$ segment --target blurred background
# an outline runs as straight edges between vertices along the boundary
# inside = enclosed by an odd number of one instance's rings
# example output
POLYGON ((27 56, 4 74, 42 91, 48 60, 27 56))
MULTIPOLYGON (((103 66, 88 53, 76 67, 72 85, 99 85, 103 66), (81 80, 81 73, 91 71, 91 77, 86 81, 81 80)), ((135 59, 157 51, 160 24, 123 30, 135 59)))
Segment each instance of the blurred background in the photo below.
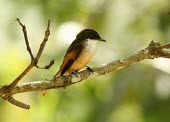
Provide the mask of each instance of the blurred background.
MULTIPOLYGON (((98 66, 126 56, 146 47, 152 39, 156 42, 166 43, 170 41, 170 14, 168 14, 170 10, 170 4, 169 0, 31 0, 27 1, 23 0, 0 0, 0 50, 0 84, 2 85, 11 83, 23 70, 30 62, 30 57, 26 49, 22 31, 20 25, 14 20, 19 17, 22 23, 26 25, 27 28, 30 45, 35 56, 44 36, 48 19, 51 19, 51 34, 39 63, 40 67, 48 64, 51 59, 55 59, 55 63, 50 70, 40 70, 35 68, 28 73, 20 82, 25 82, 41 80, 53 77, 58 70, 67 49, 79 31, 85 28, 93 28, 100 34, 102 38, 106 39, 108 43, 99 43, 96 55, 89 65, 91 67, 98 66)), ((170 121, 170 59, 161 59, 148 60, 142 61, 124 69, 118 70, 103 76, 98 77, 72 85, 65 89, 58 89, 50 90, 49 94, 44 97, 40 96, 40 92, 34 92, 14 95, 14 97, 26 103, 31 105, 31 110, 26 110, 16 107, 1 99, 0 102, 0 122, 10 122, 14 121, 21 122, 95 122, 166 122, 170 121)))

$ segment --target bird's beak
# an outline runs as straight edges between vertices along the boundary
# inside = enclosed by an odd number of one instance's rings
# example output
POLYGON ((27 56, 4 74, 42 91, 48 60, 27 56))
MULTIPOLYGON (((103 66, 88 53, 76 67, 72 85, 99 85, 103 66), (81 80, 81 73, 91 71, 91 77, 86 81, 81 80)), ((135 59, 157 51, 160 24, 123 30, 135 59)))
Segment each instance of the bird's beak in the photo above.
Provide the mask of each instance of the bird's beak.
POLYGON ((107 41, 101 38, 100 41, 106 42, 107 41))

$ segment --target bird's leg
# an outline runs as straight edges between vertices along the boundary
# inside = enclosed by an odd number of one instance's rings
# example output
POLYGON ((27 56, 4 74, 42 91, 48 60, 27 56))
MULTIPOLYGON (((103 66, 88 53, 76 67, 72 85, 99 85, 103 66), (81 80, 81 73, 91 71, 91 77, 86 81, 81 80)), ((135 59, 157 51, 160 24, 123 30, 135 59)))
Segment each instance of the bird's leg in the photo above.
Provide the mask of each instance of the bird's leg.
POLYGON ((77 70, 72 70, 72 74, 77 75, 75 76, 79 78, 81 76, 79 75, 77 70))
POLYGON ((86 66, 86 69, 93 73, 94 72, 93 69, 88 66, 86 66))

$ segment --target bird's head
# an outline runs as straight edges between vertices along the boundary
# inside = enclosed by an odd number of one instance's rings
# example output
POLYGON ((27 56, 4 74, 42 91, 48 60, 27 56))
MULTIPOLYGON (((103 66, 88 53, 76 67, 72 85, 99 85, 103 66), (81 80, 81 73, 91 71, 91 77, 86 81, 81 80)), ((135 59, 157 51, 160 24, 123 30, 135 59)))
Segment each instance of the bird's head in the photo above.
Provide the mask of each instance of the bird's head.
POLYGON ((100 41, 107 42, 105 40, 100 37, 100 36, 95 30, 91 29, 85 29, 81 31, 77 34, 76 39, 81 40, 86 40, 87 39, 100 41))

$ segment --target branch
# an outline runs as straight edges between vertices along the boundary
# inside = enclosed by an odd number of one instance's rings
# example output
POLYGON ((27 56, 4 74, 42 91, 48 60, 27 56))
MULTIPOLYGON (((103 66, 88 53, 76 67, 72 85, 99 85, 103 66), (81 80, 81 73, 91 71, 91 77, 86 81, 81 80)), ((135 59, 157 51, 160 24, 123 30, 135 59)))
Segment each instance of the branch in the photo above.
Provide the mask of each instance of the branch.
POLYGON ((19 22, 18 23, 21 25, 23 32, 25 41, 27 49, 27 50, 29 53, 31 57, 31 60, 35 59, 34 58, 34 56, 33 56, 31 48, 30 48, 27 34, 26 26, 21 23, 19 18, 18 18, 15 20, 19 22))
MULTIPOLYGON (((9 85, 9 89, 11 90, 26 74, 35 66, 36 67, 38 67, 37 64, 40 57, 43 51, 47 41, 48 41, 48 38, 50 34, 50 29, 49 31, 50 25, 50 19, 48 22, 47 30, 45 32, 45 36, 41 44, 38 52, 35 58, 34 57, 32 54, 31 47, 30 49, 29 44, 26 31, 26 27, 21 23, 19 19, 17 19, 17 20, 21 26, 22 26, 24 35, 27 48, 27 49, 31 56, 32 60, 31 62, 23 72, 9 85)), ((49 65, 45 66, 47 67, 52 66, 52 65, 54 61, 51 61, 49 65)))
MULTIPOLYGON (((27 31, 25 25, 22 24, 18 18, 15 20, 18 21, 18 22, 22 28, 23 32, 26 45, 27 49, 27 50, 29 53, 31 57, 31 62, 23 72, 9 85, 7 86, 5 86, 1 89, 3 89, 3 92, 0 97, 9 102, 12 103, 12 104, 25 109, 29 109, 30 107, 30 106, 26 104, 14 99, 12 96, 13 95, 12 92, 13 89, 20 80, 35 66, 35 67, 40 68, 37 64, 41 55, 43 51, 47 41, 48 41, 48 38, 50 34, 50 29, 49 31, 50 25, 50 20, 48 21, 48 25, 46 30, 45 32, 45 36, 41 44, 37 54, 35 58, 34 57, 32 53, 31 49, 29 45, 27 34, 27 31)), ((48 65, 43 68, 42 66, 41 69, 48 69, 54 64, 54 60, 52 60, 48 65)))
POLYGON ((25 109, 29 109, 31 107, 30 106, 26 104, 14 99, 12 96, 14 94, 27 92, 36 91, 41 91, 47 89, 58 88, 62 87, 65 88, 70 85, 77 83, 86 79, 88 79, 102 75, 106 74, 112 71, 130 66, 132 64, 140 61, 146 59, 152 59, 161 57, 166 58, 170 58, 170 50, 166 50, 170 48, 170 43, 169 43, 162 45, 159 43, 155 43, 152 41, 149 45, 149 46, 133 54, 126 57, 95 68, 89 70, 89 68, 81 72, 80 71, 78 75, 71 74, 71 75, 54 78, 50 80, 37 81, 25 83, 18 84, 18 83, 34 66, 41 69, 48 69, 54 64, 54 60, 52 60, 49 64, 44 67, 39 67, 37 64, 41 56, 47 41, 50 34, 50 29, 49 31, 50 25, 50 21, 49 19, 47 28, 45 32, 45 36, 42 42, 38 51, 37 55, 34 57, 28 42, 27 31, 25 25, 22 24, 19 19, 16 19, 22 28, 26 45, 28 51, 31 57, 31 62, 23 72, 9 85, 0 86, 0 97, 5 100, 6 100, 12 104, 25 109))
MULTIPOLYGON (((91 69, 94 71, 92 72, 87 69, 78 73, 79 75, 79 77, 78 77, 73 74, 65 76, 58 77, 50 80, 50 79, 40 81, 36 81, 32 82, 18 84, 11 89, 10 95, 14 94, 28 92, 37 91, 41 91, 46 89, 61 88, 65 88, 70 85, 77 83, 81 81, 95 77, 102 75, 104 75, 110 72, 123 68, 127 67, 137 62, 139 62, 143 60, 148 59, 161 58, 159 57, 166 58, 170 58, 170 51, 168 50, 166 50, 170 48, 170 43, 168 43, 164 45, 160 45, 159 43, 155 43, 152 41, 149 45, 149 46, 139 51, 124 58, 111 62, 107 64, 102 64, 104 65, 91 69)), ((0 97, 2 97, 2 98, 8 93, 6 87, 7 86, 0 86, 0 97)))

